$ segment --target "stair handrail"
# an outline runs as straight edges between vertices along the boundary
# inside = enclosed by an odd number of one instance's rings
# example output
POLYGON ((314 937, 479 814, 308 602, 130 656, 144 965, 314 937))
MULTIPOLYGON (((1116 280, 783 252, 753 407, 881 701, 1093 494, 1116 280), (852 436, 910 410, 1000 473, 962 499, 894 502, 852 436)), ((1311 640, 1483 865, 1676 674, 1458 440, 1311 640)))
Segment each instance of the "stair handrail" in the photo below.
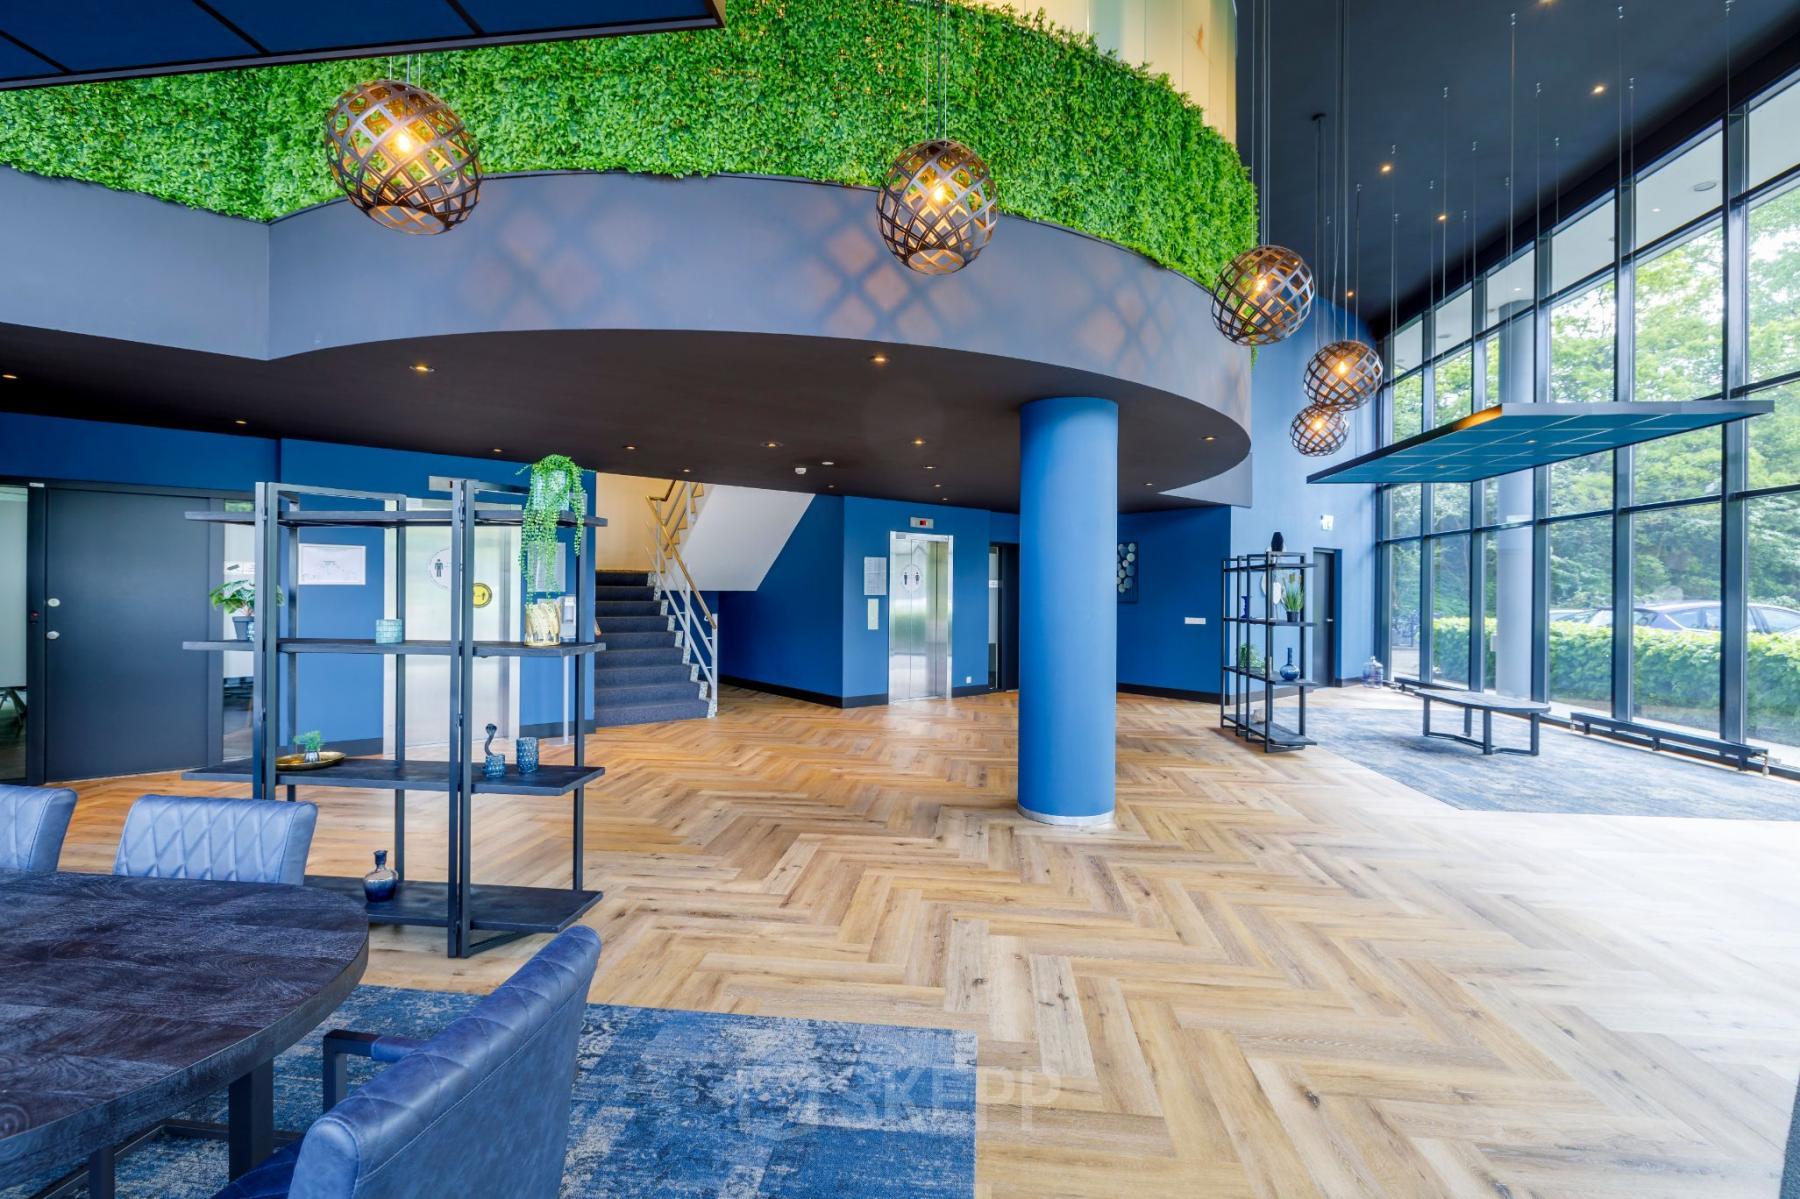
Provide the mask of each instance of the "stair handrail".
POLYGON ((667 598, 680 627, 684 662, 696 665, 705 678, 708 717, 716 716, 718 699, 718 645, 717 620, 691 576, 679 549, 683 533, 692 526, 703 490, 702 484, 673 480, 662 496, 646 495, 656 533, 650 549, 654 567, 652 578, 653 593, 659 598, 667 598), (696 651, 704 647, 704 656, 696 651))

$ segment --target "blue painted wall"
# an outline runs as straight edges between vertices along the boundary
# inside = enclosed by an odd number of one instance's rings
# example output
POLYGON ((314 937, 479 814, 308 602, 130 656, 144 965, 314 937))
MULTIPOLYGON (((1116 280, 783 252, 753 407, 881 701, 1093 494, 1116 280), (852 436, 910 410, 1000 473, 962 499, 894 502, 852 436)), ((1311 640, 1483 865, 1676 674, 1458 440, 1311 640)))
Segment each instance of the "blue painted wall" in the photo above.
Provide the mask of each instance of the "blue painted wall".
POLYGON ((1229 508, 1214 507, 1122 515, 1119 519, 1119 541, 1136 541, 1139 549, 1139 601, 1118 605, 1118 683, 1212 694, 1219 690, 1220 641, 1220 560, 1227 555, 1233 517, 1229 508), (1198 626, 1184 624, 1189 616, 1205 617, 1207 624, 1198 626))
MULTIPOLYGON (((476 477, 499 483, 523 482, 519 463, 307 441, 176 430, 0 412, 0 476, 246 492, 265 480, 425 496, 432 475, 476 477)), ((317 654, 302 673, 296 727, 317 728, 333 741, 373 739, 382 736, 382 660, 374 656, 339 657, 317 654)), ((304 540, 367 546, 368 582, 364 588, 307 587, 301 597, 303 627, 308 636, 371 637, 375 619, 383 615, 384 569, 381 534, 375 531, 319 530, 302 533, 304 540)), ((555 662, 527 659, 520 671, 520 718, 525 724, 548 723, 561 717, 562 680, 555 662)))
POLYGON ((277 477, 281 446, 269 438, 198 432, 0 412, 0 474, 18 477, 213 490, 251 490, 255 483, 277 477))
POLYGON ((989 515, 986 510, 856 497, 844 498, 844 558, 842 578, 844 602, 842 695, 854 697, 885 696, 888 690, 889 615, 887 597, 880 597, 880 629, 868 630, 862 571, 864 557, 890 557, 890 533, 909 531, 909 519, 915 516, 931 519, 934 527, 918 532, 952 536, 951 684, 955 687, 984 686, 987 679, 987 592, 989 515))
MULTIPOLYGON (((1294 339, 1260 349, 1252 375, 1252 508, 1232 510, 1231 553, 1238 554, 1266 551, 1273 532, 1281 531, 1287 550, 1342 549, 1340 644, 1338 668, 1341 677, 1359 676, 1362 662, 1372 654, 1375 628, 1374 489, 1366 485, 1307 485, 1304 477, 1331 464, 1372 451, 1377 445, 1372 402, 1351 416, 1352 434, 1335 456, 1307 459, 1291 447, 1287 426, 1303 403, 1301 382, 1306 361, 1330 337, 1329 326, 1338 314, 1330 305, 1316 304, 1307 326, 1294 339), (1333 517, 1332 530, 1321 529, 1321 515, 1333 517)), ((1353 335, 1369 340, 1367 327, 1353 326, 1353 335)))
POLYGON ((844 592, 838 582, 844 571, 844 505, 839 496, 814 497, 756 591, 718 593, 721 674, 836 698, 842 695, 844 592))

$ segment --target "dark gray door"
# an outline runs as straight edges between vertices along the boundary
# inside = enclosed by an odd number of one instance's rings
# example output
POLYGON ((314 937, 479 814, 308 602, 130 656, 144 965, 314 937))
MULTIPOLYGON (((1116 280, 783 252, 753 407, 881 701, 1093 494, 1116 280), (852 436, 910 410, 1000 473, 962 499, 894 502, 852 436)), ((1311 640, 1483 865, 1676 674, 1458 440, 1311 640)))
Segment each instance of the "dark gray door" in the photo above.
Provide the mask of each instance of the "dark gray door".
POLYGON ((1310 597, 1311 617, 1317 624, 1311 673, 1314 682, 1328 686, 1336 686, 1343 675, 1339 661, 1339 564, 1342 556, 1339 551, 1315 549, 1313 579, 1314 595, 1310 597))
POLYGON ((52 488, 48 497, 42 630, 45 691, 43 698, 45 778, 61 780, 192 767, 207 761, 211 654, 182 650, 182 641, 212 637, 207 594, 211 575, 208 526, 184 519, 185 512, 206 508, 207 500, 191 497, 52 488))

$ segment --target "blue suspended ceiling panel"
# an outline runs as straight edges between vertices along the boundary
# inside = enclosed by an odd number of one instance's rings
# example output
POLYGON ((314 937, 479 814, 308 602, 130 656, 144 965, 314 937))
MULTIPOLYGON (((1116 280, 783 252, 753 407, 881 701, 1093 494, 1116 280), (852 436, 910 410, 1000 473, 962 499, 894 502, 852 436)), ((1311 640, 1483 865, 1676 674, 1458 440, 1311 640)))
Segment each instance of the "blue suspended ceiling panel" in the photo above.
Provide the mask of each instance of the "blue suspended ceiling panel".
POLYGON ((1771 401, 1693 401, 1672 403, 1501 404, 1310 475, 1308 483, 1357 483, 1467 482, 1494 477, 1765 414, 1774 409, 1771 401))

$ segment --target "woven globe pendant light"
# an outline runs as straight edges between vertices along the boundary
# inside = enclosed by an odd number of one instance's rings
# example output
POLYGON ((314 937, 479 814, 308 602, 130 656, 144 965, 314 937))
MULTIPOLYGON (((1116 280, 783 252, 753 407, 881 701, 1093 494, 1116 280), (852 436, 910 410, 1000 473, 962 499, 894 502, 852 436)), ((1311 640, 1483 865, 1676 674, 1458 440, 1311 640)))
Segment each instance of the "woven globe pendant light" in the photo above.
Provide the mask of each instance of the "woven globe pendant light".
POLYGON ((953 139, 935 138, 911 146, 894 161, 877 196, 878 230, 890 251, 912 270, 931 275, 950 274, 972 263, 989 242, 996 220, 993 185, 987 165, 972 149, 953 139))
POLYGON ((384 226, 411 234, 439 234, 464 221, 478 201, 481 174, 475 141, 455 112, 440 98, 421 88, 391 79, 379 79, 356 86, 342 94, 326 119, 325 141, 331 173, 356 208, 384 226))
POLYGON ((1367 402, 1379 388, 1383 375, 1381 359, 1371 346, 1358 340, 1348 339, 1330 343, 1315 353, 1309 361, 1304 374, 1303 387, 1309 404, 1342 412, 1354 411, 1367 402))
POLYGON ((1213 289, 1212 315, 1217 327, 1226 338, 1238 345, 1259 346, 1280 342, 1297 331, 1309 316, 1315 294, 1315 281, 1311 270, 1296 251, 1277 245, 1260 245, 1238 255, 1224 268, 1213 289))
POLYGON ((1348 422, 1342 411, 1310 403, 1298 413, 1290 424, 1290 439, 1295 449, 1307 457, 1321 457, 1335 452, 1346 442, 1349 432, 1348 422))

